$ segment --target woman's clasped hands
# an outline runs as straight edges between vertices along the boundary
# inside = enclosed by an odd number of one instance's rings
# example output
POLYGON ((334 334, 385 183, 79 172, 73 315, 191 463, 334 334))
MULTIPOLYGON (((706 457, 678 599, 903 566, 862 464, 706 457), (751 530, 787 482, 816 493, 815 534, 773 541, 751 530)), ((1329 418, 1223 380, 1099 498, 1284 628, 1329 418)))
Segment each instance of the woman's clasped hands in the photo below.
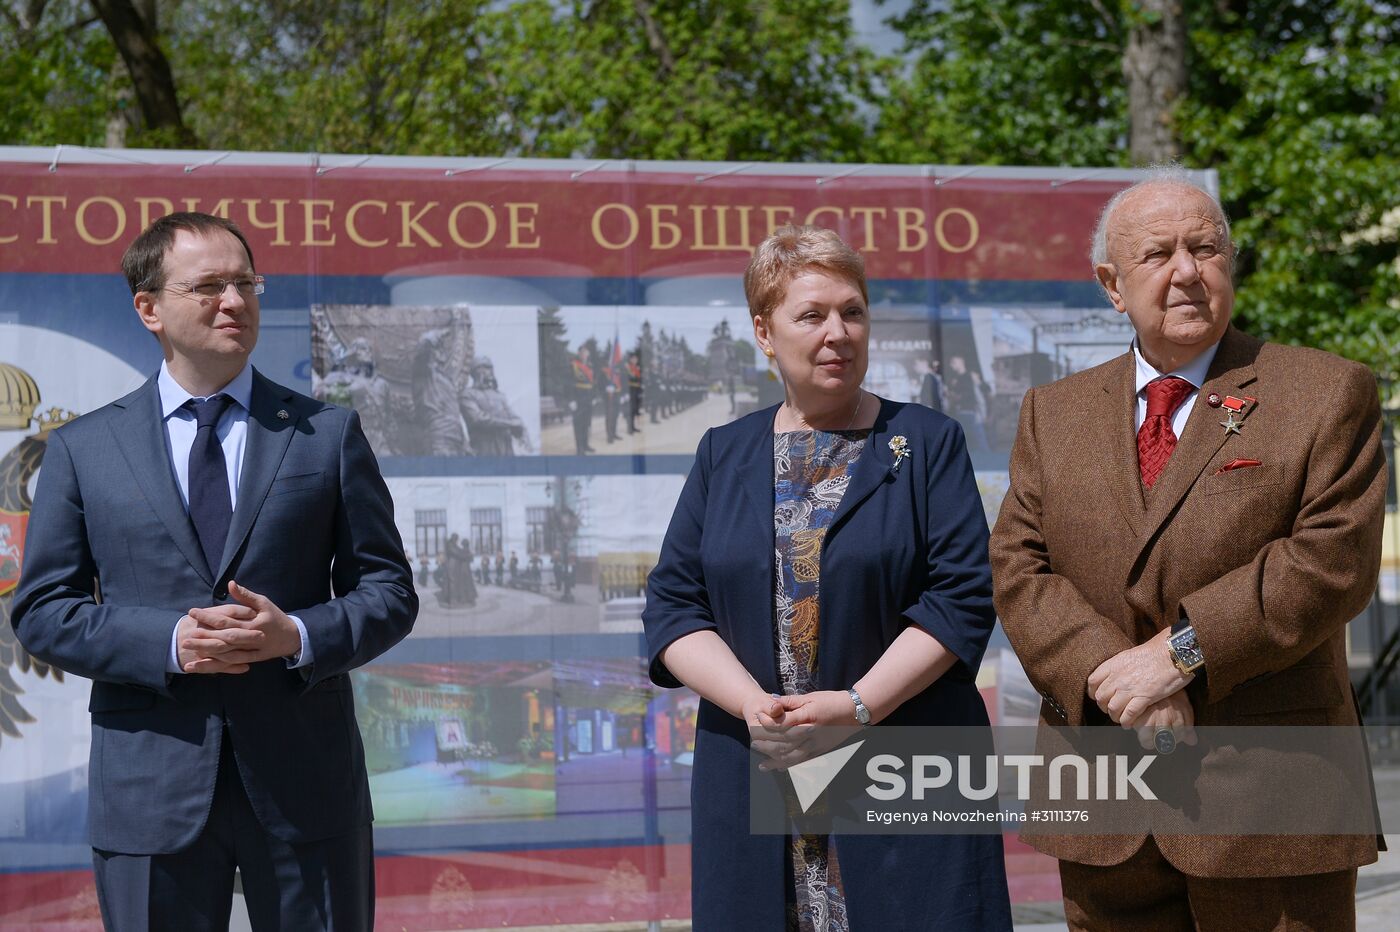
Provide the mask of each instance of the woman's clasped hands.
POLYGON ((743 709, 751 740, 751 747, 766 758, 758 767, 762 771, 784 770, 832 750, 861 727, 855 722, 853 703, 847 691, 827 690, 797 695, 757 694, 745 703, 743 709))

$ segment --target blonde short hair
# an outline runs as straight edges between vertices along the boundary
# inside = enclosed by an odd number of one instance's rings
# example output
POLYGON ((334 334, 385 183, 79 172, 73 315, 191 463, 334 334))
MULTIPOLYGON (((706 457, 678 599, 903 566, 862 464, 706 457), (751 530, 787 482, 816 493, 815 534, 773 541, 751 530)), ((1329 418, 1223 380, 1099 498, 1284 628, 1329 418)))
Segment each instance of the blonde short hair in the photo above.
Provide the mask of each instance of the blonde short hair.
POLYGON ((869 302, 863 257, 842 240, 834 231, 813 226, 789 224, 778 228, 758 245, 745 271, 744 288, 751 316, 767 319, 785 297, 787 288, 793 279, 807 271, 818 270, 847 281, 858 288, 864 301, 869 302))

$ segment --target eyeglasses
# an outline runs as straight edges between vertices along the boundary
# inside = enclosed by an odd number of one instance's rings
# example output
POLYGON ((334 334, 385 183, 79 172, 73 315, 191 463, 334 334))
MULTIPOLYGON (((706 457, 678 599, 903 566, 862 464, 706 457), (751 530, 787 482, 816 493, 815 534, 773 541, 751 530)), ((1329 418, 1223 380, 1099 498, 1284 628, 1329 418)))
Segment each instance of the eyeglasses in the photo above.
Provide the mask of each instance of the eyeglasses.
POLYGON ((261 275, 232 279, 210 279, 194 282, 183 282, 170 284, 165 288, 180 296, 191 296, 207 300, 221 297, 230 285, 244 298, 263 294, 265 290, 265 277, 261 275))

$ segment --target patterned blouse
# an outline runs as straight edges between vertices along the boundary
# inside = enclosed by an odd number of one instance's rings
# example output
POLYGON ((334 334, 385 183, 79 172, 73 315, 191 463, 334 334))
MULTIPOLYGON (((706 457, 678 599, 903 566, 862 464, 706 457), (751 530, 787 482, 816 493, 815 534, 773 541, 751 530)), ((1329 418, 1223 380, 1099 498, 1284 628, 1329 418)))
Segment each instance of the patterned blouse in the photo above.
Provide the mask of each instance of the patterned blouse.
MULTIPOLYGON (((820 563, 823 541, 849 483, 850 471, 866 444, 869 430, 832 432, 805 430, 774 435, 775 609, 775 642, 781 685, 786 694, 802 694, 816 690, 819 631, 820 563)), ((790 851, 794 890, 789 898, 787 929, 791 932, 850 932, 836 849, 825 835, 794 835, 790 851)))

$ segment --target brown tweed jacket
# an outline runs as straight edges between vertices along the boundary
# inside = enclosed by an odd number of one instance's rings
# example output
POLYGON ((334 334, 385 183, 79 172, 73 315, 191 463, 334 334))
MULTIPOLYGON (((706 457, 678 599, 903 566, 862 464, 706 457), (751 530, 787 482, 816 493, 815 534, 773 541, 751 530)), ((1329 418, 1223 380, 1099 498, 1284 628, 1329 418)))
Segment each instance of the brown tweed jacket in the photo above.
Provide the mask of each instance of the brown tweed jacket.
MULTIPOLYGON (((1359 722, 1345 662, 1345 625, 1363 610, 1376 587, 1386 480, 1376 383, 1368 368, 1319 351, 1260 342, 1230 326, 1221 343, 1176 449, 1153 489, 1144 494, 1138 474, 1134 421, 1134 362, 1131 354, 1026 393, 1010 466, 1011 482, 990 541, 998 614, 1031 682, 1043 697, 1041 722, 1064 726, 1110 722, 1086 694, 1087 677, 1101 662, 1172 624, 1183 606, 1195 628, 1207 668, 1206 684, 1193 683, 1189 691, 1198 725, 1353 725, 1359 722), (1209 393, 1248 399, 1240 432, 1231 436, 1219 425, 1224 411, 1207 405, 1209 393), (1258 460, 1262 465, 1218 472, 1235 458, 1258 460)), ((1340 870, 1376 860, 1376 839, 1369 836, 1162 836, 1156 840, 1168 861, 1195 876, 1282 876, 1340 870)), ((1096 865, 1120 864, 1140 848, 1146 836, 1028 836, 1030 844, 1061 859, 1096 865)), ((1210 791, 1248 800, 1251 788, 1228 773, 1217 773, 1210 791)))

